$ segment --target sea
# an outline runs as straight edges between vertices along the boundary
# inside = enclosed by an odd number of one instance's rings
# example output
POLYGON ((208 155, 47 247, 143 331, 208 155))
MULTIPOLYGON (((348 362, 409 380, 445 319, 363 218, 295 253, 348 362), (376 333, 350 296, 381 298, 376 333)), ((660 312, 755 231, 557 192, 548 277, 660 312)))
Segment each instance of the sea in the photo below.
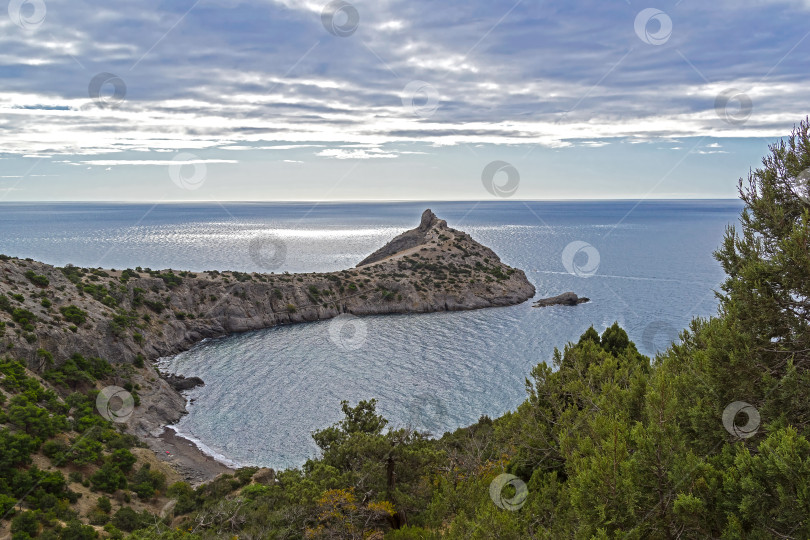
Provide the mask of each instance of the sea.
POLYGON ((389 428, 411 427, 438 435, 475 422, 484 415, 494 418, 516 408, 525 398, 526 380, 535 364, 552 362, 555 353, 592 326, 600 331, 619 321, 642 352, 652 357, 666 350, 693 318, 714 316, 724 272, 713 256, 728 227, 736 224, 743 205, 737 200, 553 201, 509 201, 467 202, 313 203, 8 203, 0 204, 0 253, 56 264, 123 269, 139 266, 153 269, 267 271, 268 258, 256 255, 256 238, 274 238, 273 272, 322 272, 349 268, 402 231, 416 226, 425 208, 492 249, 508 264, 524 270, 541 298, 572 291, 591 300, 578 306, 533 308, 531 302, 509 307, 460 312, 362 317, 279 327, 204 341, 187 352, 157 360, 161 370, 203 378, 205 385, 187 392, 189 411, 173 428, 216 459, 233 466, 297 467, 319 454, 310 434, 342 419, 341 401, 376 400, 377 411, 387 419, 389 428))

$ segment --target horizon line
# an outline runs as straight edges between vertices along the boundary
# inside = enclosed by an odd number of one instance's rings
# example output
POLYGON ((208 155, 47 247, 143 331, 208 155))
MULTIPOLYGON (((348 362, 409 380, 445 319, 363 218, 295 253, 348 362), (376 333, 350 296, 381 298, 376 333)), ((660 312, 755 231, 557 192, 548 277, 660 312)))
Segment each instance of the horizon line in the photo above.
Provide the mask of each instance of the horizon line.
POLYGON ((209 203, 216 204, 229 203, 248 204, 271 203, 283 204, 292 203, 314 203, 319 204, 342 203, 353 203, 357 204, 370 203, 456 203, 461 202, 480 203, 503 202, 632 202, 655 201, 741 201, 738 197, 682 197, 662 198, 643 197, 639 198, 592 198, 504 199, 339 199, 319 200, 315 199, 255 200, 232 199, 216 200, 210 199, 150 200, 146 199, 140 200, 24 200, 0 201, 0 205, 21 203, 58 204, 78 203, 83 204, 188 204, 209 203))

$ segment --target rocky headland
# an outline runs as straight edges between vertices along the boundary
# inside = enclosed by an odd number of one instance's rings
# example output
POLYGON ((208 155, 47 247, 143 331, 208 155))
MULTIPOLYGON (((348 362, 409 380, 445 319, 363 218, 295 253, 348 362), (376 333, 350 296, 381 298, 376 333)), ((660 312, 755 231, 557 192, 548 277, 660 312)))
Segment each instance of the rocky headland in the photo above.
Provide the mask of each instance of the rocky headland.
POLYGON ((219 271, 194 272, 170 270, 57 267, 28 259, 0 256, 0 339, 5 355, 26 362, 30 369, 41 372, 51 364, 60 364, 75 354, 106 359, 115 364, 133 364, 141 402, 128 422, 129 429, 155 447, 154 438, 185 412, 185 400, 178 391, 203 383, 199 380, 158 377, 150 361, 187 350, 201 340, 281 325, 328 319, 347 313, 355 316, 464 310, 514 305, 534 297, 535 289, 522 271, 508 266, 492 251, 426 210, 418 227, 400 235, 351 269, 328 273, 278 274, 219 271))

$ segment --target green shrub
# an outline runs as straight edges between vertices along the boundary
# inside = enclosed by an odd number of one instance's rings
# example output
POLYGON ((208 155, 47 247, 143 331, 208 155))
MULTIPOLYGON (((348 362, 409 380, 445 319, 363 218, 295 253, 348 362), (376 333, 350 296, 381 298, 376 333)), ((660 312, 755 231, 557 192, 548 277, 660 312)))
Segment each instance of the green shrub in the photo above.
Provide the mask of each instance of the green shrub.
POLYGON ((54 384, 74 388, 81 385, 89 384, 113 372, 112 367, 106 360, 98 358, 91 358, 87 359, 78 354, 75 354, 58 368, 46 370, 43 374, 43 378, 54 384))
POLYGON ((140 514, 128 506, 120 509, 113 515, 111 523, 123 531, 131 532, 137 529, 148 526, 153 522, 151 515, 146 512, 140 514))
POLYGON ((153 497, 155 493, 165 491, 166 487, 166 482, 165 475, 158 471, 153 471, 148 463, 142 466, 132 477, 132 485, 131 489, 142 499, 148 499, 153 497))
POLYGON ((42 453, 47 457, 55 464, 61 463, 64 459, 68 446, 63 442, 59 440, 49 440, 44 443, 41 449, 42 453))
POLYGON ((66 321, 71 322, 78 326, 82 325, 86 322, 88 314, 85 311, 74 305, 68 305, 60 308, 60 312, 66 321))
POLYGON ((28 434, 38 438, 41 440, 52 436, 66 426, 64 416, 56 416, 51 417, 46 409, 38 406, 34 403, 30 402, 25 395, 20 394, 13 397, 10 401, 8 409, 8 422, 28 434))
POLYGON ((15 322, 23 326, 37 321, 37 317, 33 313, 28 310, 21 308, 16 308, 11 311, 12 318, 15 322))
POLYGON ((88 520, 91 525, 104 525, 110 521, 110 517, 108 513, 103 512, 98 509, 92 509, 88 514, 88 520))
POLYGON ((44 349, 41 348, 37 350, 37 355, 38 357, 43 359, 48 365, 52 365, 53 363, 53 357, 52 353, 44 349))
POLYGON ((133 269, 127 269, 123 271, 119 279, 120 279, 121 282, 126 283, 129 279, 134 278, 139 278, 140 276, 137 272, 132 270, 133 269))
POLYGON ((271 489, 269 486, 261 484, 251 484, 244 487, 241 491, 241 495, 249 500, 254 500, 260 497, 269 493, 271 489))
POLYGON ((176 275, 170 270, 166 273, 152 273, 153 276, 158 277, 163 280, 167 287, 171 289, 182 284, 182 278, 176 275))
POLYGON ((93 540, 98 538, 98 534, 91 526, 82 524, 78 519, 75 519, 68 521, 67 526, 60 531, 59 536, 60 539, 80 540, 93 540))
POLYGON ((128 473, 137 460, 129 450, 125 448, 115 450, 107 459, 109 463, 113 464, 124 472, 128 473))
POLYGON ((187 513, 194 509, 196 502, 196 495, 194 490, 187 482, 177 482, 168 487, 167 495, 177 500, 174 511, 177 515, 187 513))
POLYGON ((110 513, 112 508, 110 499, 104 496, 98 498, 96 507, 101 511, 105 513, 110 513))
POLYGON ((25 511, 15 516, 12 521, 11 530, 14 539, 37 536, 40 525, 39 526, 38 512, 25 511))
POLYGON ((100 469, 90 476, 90 481, 94 489, 109 493, 113 493, 119 489, 125 489, 127 486, 127 481, 123 472, 112 462, 106 462, 100 469))
POLYGON ((33 270, 29 270, 25 272, 25 276, 30 282, 39 287, 46 287, 49 285, 49 281, 47 277, 42 275, 37 275, 33 270))
POLYGON ((121 336, 126 329, 134 327, 139 317, 135 311, 131 311, 119 310, 113 317, 111 321, 111 331, 117 336, 121 336))
POLYGON ((96 463, 101 459, 104 447, 102 443, 89 437, 85 437, 80 439, 71 447, 66 452, 67 461, 72 464, 79 466, 83 466, 96 463))

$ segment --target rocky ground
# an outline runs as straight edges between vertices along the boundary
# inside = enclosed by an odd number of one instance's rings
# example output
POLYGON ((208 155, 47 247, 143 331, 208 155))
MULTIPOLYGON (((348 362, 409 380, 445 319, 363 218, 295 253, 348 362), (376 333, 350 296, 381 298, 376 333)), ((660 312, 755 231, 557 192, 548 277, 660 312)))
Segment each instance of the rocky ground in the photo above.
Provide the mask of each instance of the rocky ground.
MULTIPOLYGON (((455 230, 427 209, 418 227, 399 236, 352 269, 329 273, 271 274, 210 271, 201 273, 143 268, 125 269, 59 268, 31 260, 0 256, 0 345, 8 356, 25 361, 32 370, 41 372, 50 362, 61 363, 75 353, 133 365, 141 384, 141 404, 129 420, 129 428, 159 454, 166 444, 159 439, 165 425, 175 422, 185 411, 185 399, 149 365, 152 360, 186 350, 203 339, 280 325, 327 319, 343 314, 366 315, 464 310, 519 304, 534 296, 535 290, 522 271, 505 265, 493 251, 472 239, 467 233, 455 230)), ((208 458, 202 466, 212 472, 208 458)))

